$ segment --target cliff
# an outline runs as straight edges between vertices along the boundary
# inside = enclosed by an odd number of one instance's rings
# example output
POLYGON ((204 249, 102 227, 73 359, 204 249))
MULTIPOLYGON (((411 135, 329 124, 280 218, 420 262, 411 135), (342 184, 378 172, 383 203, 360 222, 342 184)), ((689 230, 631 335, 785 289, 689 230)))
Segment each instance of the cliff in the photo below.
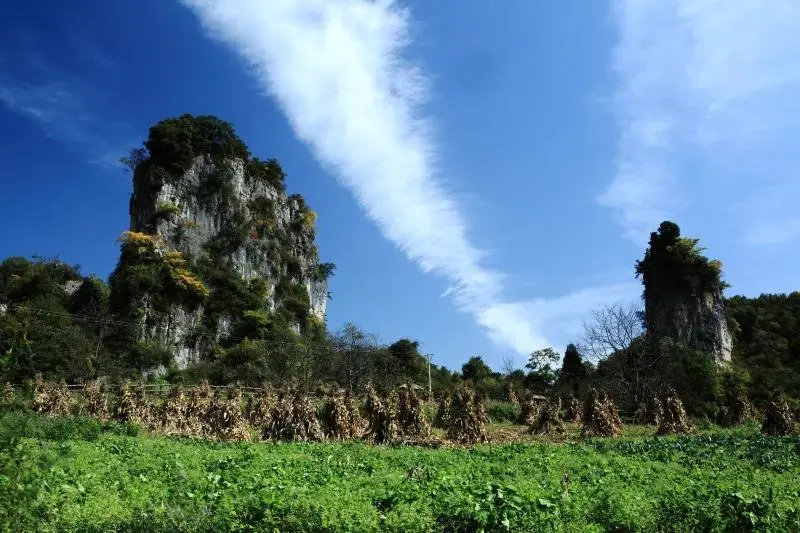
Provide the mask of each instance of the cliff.
MULTIPOLYGON (((155 345, 164 360, 166 352, 179 369, 198 362, 218 346, 259 335, 250 326, 263 329, 290 328, 300 335, 323 325, 328 295, 327 280, 334 265, 320 263, 315 242, 315 215, 299 195, 286 196, 283 171, 277 161, 254 159, 230 125, 216 118, 184 116, 160 122, 152 128, 144 149, 135 150, 127 162, 133 171, 133 192, 130 203, 130 230, 121 237, 121 258, 111 278, 111 309, 136 325, 133 339, 151 351, 155 345)), ((170 362, 150 360, 142 361, 142 365, 170 362)))
POLYGON ((642 261, 637 262, 636 271, 643 279, 647 336, 654 340, 667 337, 688 348, 708 354, 720 365, 730 362, 733 345, 732 335, 729 330, 723 295, 726 285, 721 278, 721 262, 703 257, 697 239, 681 237, 679 227, 672 222, 662 222, 658 231, 651 233, 650 245, 642 261))

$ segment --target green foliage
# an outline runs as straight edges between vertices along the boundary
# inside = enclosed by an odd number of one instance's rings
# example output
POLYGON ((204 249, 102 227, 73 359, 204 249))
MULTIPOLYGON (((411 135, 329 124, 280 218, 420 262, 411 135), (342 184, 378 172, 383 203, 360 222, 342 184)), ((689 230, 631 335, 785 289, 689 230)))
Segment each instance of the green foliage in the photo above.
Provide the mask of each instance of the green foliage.
POLYGON ((651 292, 657 294, 668 294, 672 293, 697 295, 706 292, 712 292, 726 288, 727 284, 721 278, 722 264, 716 260, 710 260, 701 254, 704 249, 698 246, 699 239, 682 237, 678 225, 672 222, 666 221, 660 224, 658 231, 651 233, 649 246, 642 261, 636 261, 636 277, 642 276, 646 301, 651 292))
POLYGON ((800 398, 800 291, 789 294, 764 294, 756 298, 736 296, 726 300, 726 310, 738 328, 734 341, 733 359, 736 365, 750 375, 749 396, 758 403, 765 403, 772 391, 781 391, 795 398, 800 398))
POLYGON ((298 323, 303 324, 308 316, 310 307, 310 302, 308 293, 304 285, 287 278, 283 278, 276 286, 275 293, 278 302, 283 311, 287 314, 287 318, 292 318, 298 323))
POLYGON ((574 344, 569 344, 566 349, 563 359, 561 368, 558 379, 559 385, 562 385, 569 389, 576 391, 583 380, 587 378, 588 374, 588 370, 582 359, 582 357, 577 348, 574 344))
POLYGON ((261 181, 268 183, 279 191, 285 191, 285 173, 277 160, 271 159, 263 161, 255 157, 248 161, 246 174, 249 179, 261 181))
POLYGON ((238 158, 247 161, 250 154, 245 144, 236 134, 231 124, 212 116, 193 116, 185 113, 179 117, 166 119, 150 128, 149 137, 145 143, 151 163, 167 170, 171 176, 181 175, 190 168, 195 157, 207 154, 217 161, 238 158))
POLYGON ((490 400, 486 406, 486 412, 492 422, 497 423, 516 423, 520 415, 521 410, 520 405, 504 401, 490 400))
POLYGON ((315 265, 311 273, 312 279, 318 282, 323 282, 328 280, 333 274, 336 268, 335 264, 331 263, 320 263, 315 265))
POLYGON ((181 211, 180 207, 170 202, 161 202, 157 207, 155 214, 156 217, 166 219, 179 215, 181 211))
POLYGON ((0 414, 0 434, 16 438, 16 448, 0 452, 14 461, 0 461, 0 491, 5 494, 27 488, 30 497, 2 498, 5 514, 27 520, 14 522, 16 531, 405 531, 411 532, 464 531, 796 531, 800 523, 800 493, 797 487, 800 465, 793 440, 724 431, 701 436, 654 439, 599 439, 580 444, 480 446, 463 449, 438 449, 369 447, 358 443, 269 445, 254 443, 223 444, 196 440, 125 436, 124 427, 86 422, 66 425, 57 418, 0 414), (566 490, 560 484, 565 471, 572 481, 566 490))
POLYGON ((492 371, 480 356, 472 356, 467 362, 462 365, 462 375, 465 380, 470 380, 474 383, 479 383, 492 375, 492 371))
POLYGON ((674 387, 678 395, 683 402, 687 412, 695 416, 703 416, 713 419, 724 397, 722 386, 722 377, 716 363, 710 358, 701 353, 695 352, 675 344, 669 339, 662 339, 658 348, 662 357, 660 371, 665 378, 666 383, 674 387))
POLYGON ((18 383, 30 378, 38 371, 48 378, 65 378, 73 380, 92 376, 102 371, 103 361, 107 355, 100 344, 103 327, 98 322, 107 316, 107 288, 98 278, 82 278, 78 268, 54 259, 37 259, 33 261, 13 256, 0 263, 0 301, 8 305, 7 312, 0 314, 0 378, 18 383), (68 284, 80 284, 77 290, 67 291, 68 284))

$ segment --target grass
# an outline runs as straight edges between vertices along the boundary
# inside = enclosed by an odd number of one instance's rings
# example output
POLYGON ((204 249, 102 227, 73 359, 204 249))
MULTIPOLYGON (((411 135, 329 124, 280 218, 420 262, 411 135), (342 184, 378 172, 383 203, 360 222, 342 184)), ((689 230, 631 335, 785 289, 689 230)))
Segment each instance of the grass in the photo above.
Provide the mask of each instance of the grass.
MULTIPOLYGON (((6 531, 279 531, 283 532, 444 531, 799 531, 800 519, 800 440, 760 436, 755 425, 729 430, 705 428, 693 437, 652 438, 653 428, 628 427, 623 438, 572 442, 550 443, 531 436, 523 443, 451 449, 368 446, 362 443, 316 444, 224 443, 143 435, 137 435, 135 426, 96 422, 82 418, 46 418, 18 410, 0 411, 0 497, 0 523, 6 531), (571 479, 567 491, 561 485, 565 471, 571 479)), ((523 432, 523 428, 507 424, 492 427, 490 432, 523 432)))

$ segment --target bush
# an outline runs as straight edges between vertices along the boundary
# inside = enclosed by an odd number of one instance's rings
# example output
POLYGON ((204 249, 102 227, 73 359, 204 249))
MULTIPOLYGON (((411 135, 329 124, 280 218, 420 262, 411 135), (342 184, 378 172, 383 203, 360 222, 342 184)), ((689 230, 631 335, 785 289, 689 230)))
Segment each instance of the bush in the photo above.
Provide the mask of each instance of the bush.
POLYGON ((515 423, 520 415, 521 409, 519 404, 502 401, 491 400, 487 402, 487 413, 490 419, 494 423, 515 423))

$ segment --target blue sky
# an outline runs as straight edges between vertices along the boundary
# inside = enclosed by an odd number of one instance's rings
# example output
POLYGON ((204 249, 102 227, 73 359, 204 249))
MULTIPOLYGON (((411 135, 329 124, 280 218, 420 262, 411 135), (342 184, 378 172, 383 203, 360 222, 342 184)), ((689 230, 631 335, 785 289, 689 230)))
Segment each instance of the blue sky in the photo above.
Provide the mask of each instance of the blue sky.
POLYGON ((54 255, 105 278, 119 256, 115 240, 127 227, 130 181, 115 161, 143 141, 150 124, 181 113, 213 114, 232 122, 255 155, 278 158, 288 173, 288 189, 302 194, 319 214, 318 239, 323 259, 337 264, 328 311, 331 329, 351 320, 388 343, 400 337, 417 338, 438 363, 457 369, 470 355, 481 354, 496 368, 509 355, 521 366, 532 349, 579 340, 582 321, 593 308, 640 295, 632 268, 661 219, 672 218, 724 262, 731 294, 797 291, 800 234, 798 127, 800 64, 795 52, 800 33, 800 4, 792 0, 763 3, 753 0, 589 2, 573 9, 558 0, 448 3, 435 1, 295 0, 208 0, 116 2, 9 0, 0 23, 0 180, 0 255, 54 255))

